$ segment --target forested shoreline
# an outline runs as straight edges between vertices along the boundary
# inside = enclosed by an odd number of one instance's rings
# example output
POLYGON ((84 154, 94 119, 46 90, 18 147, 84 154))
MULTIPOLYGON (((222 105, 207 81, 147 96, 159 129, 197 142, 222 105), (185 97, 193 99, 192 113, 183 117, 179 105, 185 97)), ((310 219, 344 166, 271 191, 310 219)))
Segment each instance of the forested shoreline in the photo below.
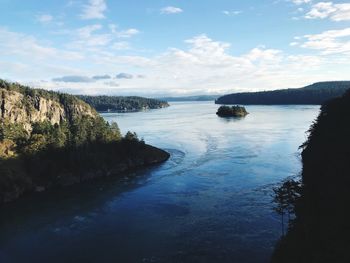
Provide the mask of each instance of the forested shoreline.
POLYGON ((215 100, 215 104, 222 104, 265 105, 282 105, 286 104, 315 105, 320 105, 327 101, 327 100, 341 96, 350 88, 350 81, 331 81, 327 82, 319 82, 302 88, 290 89, 285 89, 269 91, 253 92, 235 93, 222 96, 215 100))
POLYGON ((84 101, 94 108, 98 111, 103 112, 113 111, 118 112, 139 111, 143 110, 164 108, 170 106, 166 101, 154 99, 135 96, 96 96, 78 95, 77 97, 84 101))
POLYGON ((30 88, 16 83, 11 83, 0 80, 0 118, 1 122, 0 129, 0 203, 12 201, 28 192, 41 191, 54 187, 63 186, 82 182, 96 177, 119 174, 128 170, 164 161, 169 158, 169 153, 148 145, 144 141, 139 139, 135 133, 129 132, 124 136, 120 133, 117 123, 107 123, 91 106, 72 95, 30 88))

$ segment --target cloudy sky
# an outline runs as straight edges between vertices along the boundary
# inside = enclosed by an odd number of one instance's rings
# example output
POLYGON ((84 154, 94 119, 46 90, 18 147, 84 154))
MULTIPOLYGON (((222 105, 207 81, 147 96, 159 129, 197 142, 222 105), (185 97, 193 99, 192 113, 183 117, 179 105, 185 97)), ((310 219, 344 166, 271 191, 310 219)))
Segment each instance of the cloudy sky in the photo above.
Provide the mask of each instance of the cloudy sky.
POLYGON ((42 88, 63 91, 75 94, 108 94, 156 96, 170 95, 219 94, 231 92, 265 90, 280 88, 300 87, 317 81, 350 79, 350 2, 343 1, 323 2, 315 0, 247 0, 243 1, 223 0, 141 0, 49 0, 0 0, 0 78, 42 88))

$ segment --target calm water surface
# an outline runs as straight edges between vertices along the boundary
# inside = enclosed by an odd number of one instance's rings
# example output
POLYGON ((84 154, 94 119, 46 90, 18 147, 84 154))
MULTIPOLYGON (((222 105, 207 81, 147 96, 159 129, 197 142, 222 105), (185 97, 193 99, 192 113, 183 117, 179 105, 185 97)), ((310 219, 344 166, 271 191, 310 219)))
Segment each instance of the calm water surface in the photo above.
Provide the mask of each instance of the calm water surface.
POLYGON ((280 218, 272 212, 271 195, 273 186, 285 178, 298 174, 301 168, 298 146, 305 141, 308 128, 319 112, 319 106, 248 106, 249 115, 243 119, 221 119, 214 114, 218 106, 210 102, 172 103, 169 108, 144 112, 119 114, 111 113, 102 115, 108 121, 117 121, 123 133, 129 130, 134 131, 148 143, 167 150, 172 154, 170 160, 161 165, 136 172, 124 178, 110 178, 67 188, 63 190, 35 195, 6 206, 0 213, 0 262, 169 262, 268 262, 274 245, 280 234, 280 218))

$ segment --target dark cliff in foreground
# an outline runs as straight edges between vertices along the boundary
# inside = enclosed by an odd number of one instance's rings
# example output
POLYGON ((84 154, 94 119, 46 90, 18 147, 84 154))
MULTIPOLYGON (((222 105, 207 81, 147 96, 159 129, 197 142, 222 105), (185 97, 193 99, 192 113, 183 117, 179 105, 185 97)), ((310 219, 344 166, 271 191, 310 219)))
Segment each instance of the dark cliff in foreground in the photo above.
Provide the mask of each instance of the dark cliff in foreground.
POLYGON ((170 105, 166 101, 148 98, 133 96, 128 96, 124 97, 120 96, 93 96, 79 95, 78 98, 79 98, 87 103, 98 111, 104 112, 107 111, 124 112, 135 111, 139 111, 151 109, 158 109, 167 107, 170 105))
POLYGON ((309 105, 320 105, 327 101, 327 100, 341 96, 350 88, 350 81, 332 81, 328 82, 319 82, 302 88, 294 89, 287 89, 270 91, 254 92, 239 93, 229 94, 218 98, 215 102, 217 104, 223 104, 266 105, 300 104, 309 105))
POLYGON ((295 263, 313 263, 334 262, 341 263, 350 262, 350 190, 350 90, 343 97, 331 100, 323 105, 317 120, 310 129, 310 134, 307 142, 303 145, 302 160, 303 164, 301 198, 295 203, 296 219, 291 221, 289 230, 286 236, 280 240, 275 251, 272 262, 295 263))
POLYGON ((89 105, 75 97, 70 95, 29 88, 18 84, 10 83, 0 80, 0 203, 13 200, 27 192, 41 191, 54 187, 68 185, 88 180, 95 177, 118 174, 139 167, 162 162, 169 158, 169 154, 161 150, 146 144, 137 138, 136 134, 129 133, 123 138, 116 123, 109 124, 89 105))

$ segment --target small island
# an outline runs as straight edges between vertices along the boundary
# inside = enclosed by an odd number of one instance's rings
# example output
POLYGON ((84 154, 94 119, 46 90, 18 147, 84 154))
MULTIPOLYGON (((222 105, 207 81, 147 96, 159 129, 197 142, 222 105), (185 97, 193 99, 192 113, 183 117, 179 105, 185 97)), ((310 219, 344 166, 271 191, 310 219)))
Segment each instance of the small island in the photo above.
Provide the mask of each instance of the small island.
POLYGON ((248 114, 249 114, 243 106, 236 105, 234 106, 220 106, 216 114, 220 117, 244 117, 248 114))

